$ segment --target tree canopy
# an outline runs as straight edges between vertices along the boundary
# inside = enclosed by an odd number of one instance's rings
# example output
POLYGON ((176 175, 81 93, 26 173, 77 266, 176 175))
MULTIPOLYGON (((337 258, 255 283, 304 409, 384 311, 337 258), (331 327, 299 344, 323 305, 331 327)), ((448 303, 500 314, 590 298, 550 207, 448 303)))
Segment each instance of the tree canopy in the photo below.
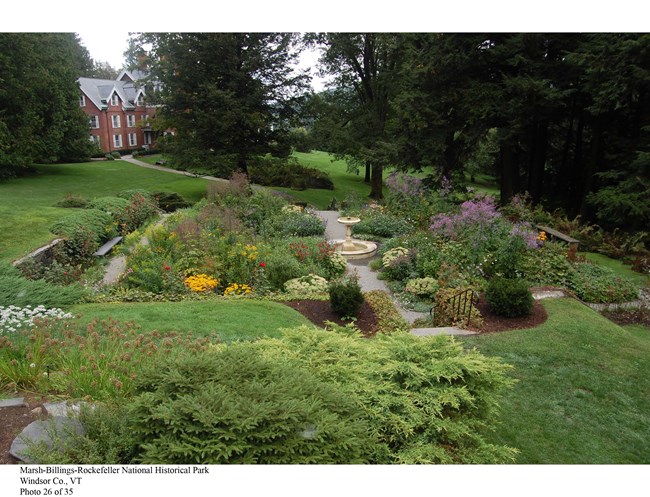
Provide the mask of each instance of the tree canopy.
MULTIPOLYGON (((169 152, 189 167, 198 166, 209 169, 218 174, 227 174, 238 168, 245 172, 251 159, 264 154, 287 157, 290 152, 288 137, 302 94, 307 87, 308 77, 293 71, 291 66, 298 54, 296 48, 297 36, 289 33, 164 33, 139 35, 138 42, 151 46, 147 60, 152 77, 161 83, 161 127, 175 129, 175 135, 169 145, 169 152)), ((140 55, 138 62, 142 63, 142 50, 132 45, 131 53, 140 55)))
POLYGON ((73 33, 0 33, 0 178, 12 177, 32 164, 39 162, 74 161, 89 157, 92 148, 88 138, 88 120, 80 108, 77 78, 92 65, 86 49, 79 44, 79 39, 73 33))

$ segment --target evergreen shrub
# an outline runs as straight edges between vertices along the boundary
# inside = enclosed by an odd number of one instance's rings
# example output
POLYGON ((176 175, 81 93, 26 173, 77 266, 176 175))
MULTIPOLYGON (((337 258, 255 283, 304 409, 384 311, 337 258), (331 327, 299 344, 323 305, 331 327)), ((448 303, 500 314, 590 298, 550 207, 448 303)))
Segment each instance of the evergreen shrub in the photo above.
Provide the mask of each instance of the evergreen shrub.
POLYGON ((357 278, 349 277, 344 278, 331 282, 329 288, 330 304, 333 311, 340 317, 356 317, 364 300, 357 278))
POLYGON ((532 312, 534 301, 526 281, 519 279, 495 278, 490 280, 485 291, 485 297, 490 306, 491 310, 497 315, 505 317, 517 317, 530 315, 532 312))
POLYGON ((50 231, 64 239, 61 254, 66 262, 82 261, 91 257, 103 240, 108 239, 115 235, 112 216, 100 209, 85 209, 75 212, 52 224, 50 231))
POLYGON ((78 196, 76 196, 70 193, 67 193, 64 198, 55 204, 55 207, 68 208, 85 208, 88 204, 88 200, 78 196))
POLYGON ((179 194, 175 192, 170 192, 156 191, 151 194, 156 201, 159 208, 166 212, 173 212, 179 209, 187 208, 192 205, 179 194))
POLYGON ((88 204, 86 208, 93 209, 97 209, 110 214, 114 216, 126 208, 130 204, 129 200, 115 196, 106 196, 92 199, 88 204))
POLYGON ((197 357, 187 358, 158 365, 143 376, 130 410, 132 430, 142 449, 136 460, 145 464, 301 464, 362 463, 369 462, 368 449, 373 446, 371 434, 362 419, 362 413, 358 403, 336 384, 319 378, 306 370, 295 360, 274 361, 265 358, 251 344, 234 344, 197 357))
POLYGON ((44 280, 29 280, 23 277, 17 269, 8 264, 2 263, 0 267, 0 306, 14 305, 20 307, 43 305, 47 307, 64 307, 81 301, 87 293, 82 286, 77 284, 62 286, 51 284, 44 280))

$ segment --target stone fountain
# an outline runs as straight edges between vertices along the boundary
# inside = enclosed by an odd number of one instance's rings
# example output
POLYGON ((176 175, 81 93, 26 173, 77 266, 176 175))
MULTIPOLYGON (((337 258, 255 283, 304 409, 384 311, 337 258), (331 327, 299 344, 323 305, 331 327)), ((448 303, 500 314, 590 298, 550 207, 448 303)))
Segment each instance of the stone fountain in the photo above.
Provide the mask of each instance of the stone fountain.
POLYGON ((361 259, 373 256, 377 250, 377 245, 373 242, 354 239, 352 237, 352 226, 360 222, 360 218, 356 217, 347 216, 343 217, 339 217, 337 220, 340 224, 344 225, 346 229, 346 236, 344 240, 334 240, 337 252, 349 259, 361 259))

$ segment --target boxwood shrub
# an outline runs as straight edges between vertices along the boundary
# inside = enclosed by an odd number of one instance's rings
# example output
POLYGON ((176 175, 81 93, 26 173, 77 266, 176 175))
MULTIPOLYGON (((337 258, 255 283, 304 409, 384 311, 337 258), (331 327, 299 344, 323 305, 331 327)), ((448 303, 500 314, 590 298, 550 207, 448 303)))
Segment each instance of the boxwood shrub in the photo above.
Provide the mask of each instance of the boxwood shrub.
POLYGON ((534 301, 526 281, 519 279, 495 278, 489 282, 485 291, 485 297, 490 306, 491 310, 497 315, 505 317, 517 317, 530 315, 532 312, 534 301))
POLYGON ((331 282, 329 288, 330 304, 333 311, 340 317, 356 317, 364 300, 359 284, 356 278, 350 277, 346 277, 331 282))

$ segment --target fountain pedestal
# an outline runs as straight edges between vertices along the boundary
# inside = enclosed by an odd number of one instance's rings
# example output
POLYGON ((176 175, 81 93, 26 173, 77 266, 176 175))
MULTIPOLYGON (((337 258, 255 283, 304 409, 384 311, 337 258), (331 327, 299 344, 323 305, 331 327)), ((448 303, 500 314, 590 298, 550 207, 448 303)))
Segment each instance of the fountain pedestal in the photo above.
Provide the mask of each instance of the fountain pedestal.
POLYGON ((360 259, 373 256, 377 250, 377 245, 373 242, 354 239, 352 237, 352 226, 360 222, 360 218, 347 216, 338 218, 337 221, 345 226, 346 230, 346 235, 345 240, 335 240, 334 243, 339 253, 349 259, 360 259))

